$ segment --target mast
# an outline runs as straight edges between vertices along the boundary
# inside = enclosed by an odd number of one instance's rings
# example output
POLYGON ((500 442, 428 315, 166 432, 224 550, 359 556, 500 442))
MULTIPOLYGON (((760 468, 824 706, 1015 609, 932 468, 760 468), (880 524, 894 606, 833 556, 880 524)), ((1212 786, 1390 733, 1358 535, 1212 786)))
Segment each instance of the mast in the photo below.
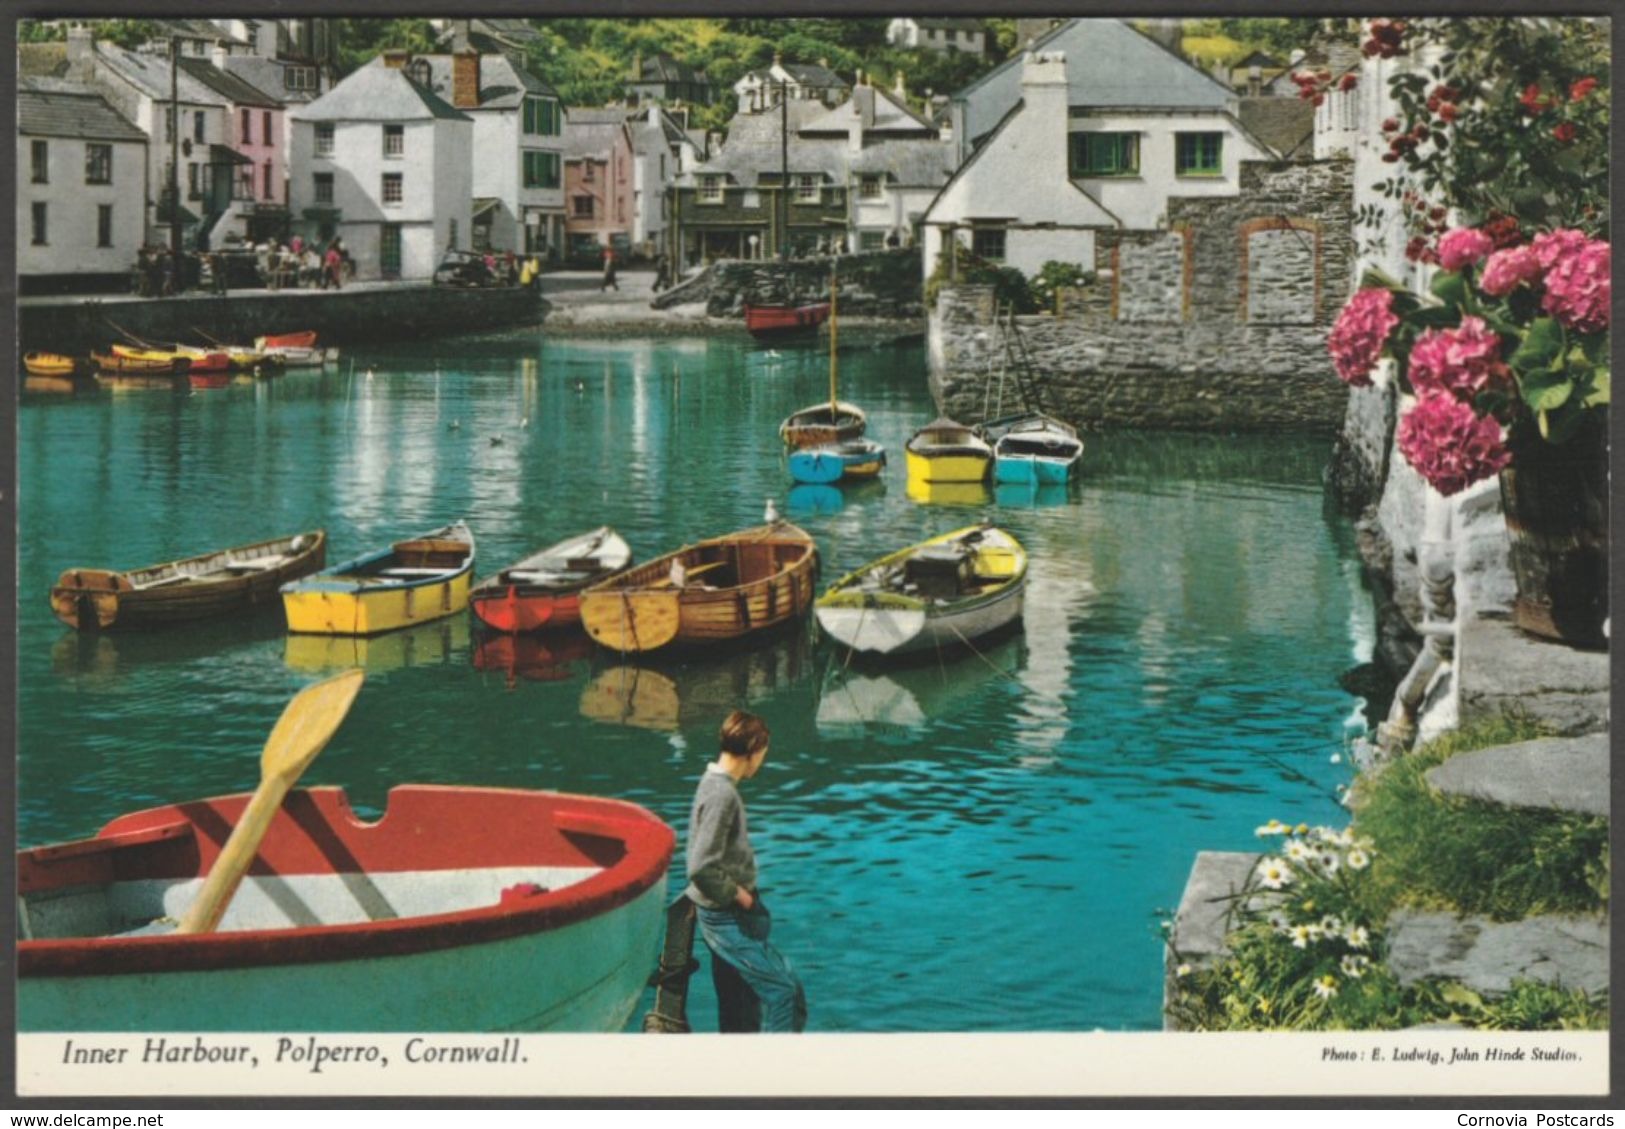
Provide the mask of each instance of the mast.
POLYGON ((783 261, 789 257, 788 231, 789 219, 788 148, 788 99, 786 82, 781 79, 779 85, 779 96, 781 112, 781 174, 778 198, 775 202, 775 218, 779 220, 778 243, 778 258, 783 261))
POLYGON ((838 284, 836 272, 832 268, 830 291, 830 415, 832 425, 838 417, 837 405, 837 342, 838 338, 837 315, 837 298, 838 284))

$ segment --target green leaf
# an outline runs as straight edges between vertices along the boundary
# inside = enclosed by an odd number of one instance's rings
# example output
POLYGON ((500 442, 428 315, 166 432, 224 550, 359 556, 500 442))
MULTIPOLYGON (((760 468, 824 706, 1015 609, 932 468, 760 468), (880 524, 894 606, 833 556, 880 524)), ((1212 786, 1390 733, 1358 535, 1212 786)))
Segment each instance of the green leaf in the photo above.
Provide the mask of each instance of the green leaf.
POLYGON ((1608 335, 1605 333, 1584 334, 1578 337, 1579 347, 1587 361, 1597 365, 1603 364, 1608 358, 1608 335))
POLYGON ((1459 982, 1452 982, 1442 986, 1439 994, 1441 999, 1448 1003, 1476 1010, 1482 1008, 1483 1000, 1479 995, 1459 982))
POLYGON ((1460 311, 1448 306, 1428 306, 1404 315, 1405 320, 1408 324, 1423 328, 1452 328, 1460 323, 1460 311))
POLYGON ((1467 297, 1467 283, 1459 272, 1441 271, 1433 279, 1430 289, 1435 296, 1450 305, 1457 306, 1465 304, 1467 297))
POLYGON ((1589 379, 1581 386, 1579 399, 1581 406, 1587 408, 1610 404, 1611 371, 1604 369, 1596 369, 1591 372, 1589 379))
POLYGON ((1541 434, 1549 442, 1555 445, 1563 445, 1571 440, 1588 414, 1571 402, 1553 412, 1544 412, 1539 415, 1541 434))
POLYGON ((1555 357, 1560 356, 1563 350, 1563 330, 1553 318, 1543 317, 1532 323, 1523 342, 1510 358, 1511 365, 1521 373, 1546 367, 1555 357))
POLYGON ((1574 383, 1566 373, 1554 373, 1547 369, 1535 369, 1520 376, 1519 381, 1520 390, 1525 401, 1535 412, 1551 412, 1568 402, 1575 390, 1574 383))

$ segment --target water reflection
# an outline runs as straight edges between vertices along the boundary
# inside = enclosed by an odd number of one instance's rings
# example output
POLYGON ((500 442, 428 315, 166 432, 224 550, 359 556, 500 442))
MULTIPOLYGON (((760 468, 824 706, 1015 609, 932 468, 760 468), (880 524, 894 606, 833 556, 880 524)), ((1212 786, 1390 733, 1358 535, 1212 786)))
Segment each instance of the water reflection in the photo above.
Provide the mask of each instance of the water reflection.
POLYGON ((370 636, 351 636, 308 634, 288 634, 284 646, 284 661, 289 668, 309 672, 360 667, 371 673, 447 663, 469 645, 472 630, 468 615, 457 614, 417 626, 370 636))
POLYGON ((51 647, 51 669, 54 675, 81 685, 114 685, 123 676, 145 672, 167 664, 185 664, 219 658, 239 649, 260 645, 285 633, 285 624, 279 604, 266 604, 245 614, 221 620, 201 621, 142 631, 111 633, 66 631, 51 647))
POLYGON ((994 490, 995 501, 1002 507, 1022 507, 1031 508, 1061 506, 1072 500, 1068 485, 1059 483, 1005 483, 997 483, 994 490))
POLYGON ((829 515, 841 512, 846 502, 841 491, 833 485, 813 484, 796 484, 789 489, 787 500, 787 506, 790 516, 803 517, 813 515, 829 515))
POLYGON ((993 681, 1012 678, 1021 670, 1024 646, 1019 636, 1007 632, 1003 640, 971 652, 903 667, 881 668, 847 667, 833 661, 821 687, 815 719, 816 730, 824 737, 848 737, 861 733, 866 725, 918 729, 934 718, 969 708, 972 698, 993 681))
POLYGON ((992 494, 985 483, 932 483, 909 477, 906 487, 907 497, 914 502, 923 504, 968 507, 985 507, 992 499, 992 494))
POLYGON ((567 630, 518 634, 495 633, 476 629, 472 657, 474 668, 484 672, 502 672, 509 688, 516 686, 519 679, 535 682, 551 682, 566 681, 574 677, 578 663, 592 658, 595 648, 590 637, 577 628, 567 630))
POLYGON ((747 708, 798 682, 809 660, 809 633, 799 632, 792 637, 744 651, 660 667, 626 664, 608 667, 589 680, 580 693, 580 715, 595 722, 677 733, 684 728, 713 726, 733 708, 747 708))

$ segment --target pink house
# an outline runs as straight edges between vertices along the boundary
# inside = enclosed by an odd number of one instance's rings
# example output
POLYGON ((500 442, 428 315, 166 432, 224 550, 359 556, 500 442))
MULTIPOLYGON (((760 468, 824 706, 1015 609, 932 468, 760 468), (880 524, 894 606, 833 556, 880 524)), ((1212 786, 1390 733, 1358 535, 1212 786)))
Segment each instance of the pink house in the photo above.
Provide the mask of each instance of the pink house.
POLYGON ((624 109, 568 109, 564 131, 564 165, 566 250, 569 259, 599 261, 604 246, 612 246, 623 256, 629 253, 636 205, 632 146, 624 109))
POLYGON ((270 235, 281 235, 286 227, 285 108, 283 103, 236 75, 201 60, 182 59, 181 65, 192 75, 226 100, 229 145, 221 147, 230 151, 212 154, 210 164, 220 169, 230 165, 232 211, 244 221, 233 228, 253 242, 270 235))

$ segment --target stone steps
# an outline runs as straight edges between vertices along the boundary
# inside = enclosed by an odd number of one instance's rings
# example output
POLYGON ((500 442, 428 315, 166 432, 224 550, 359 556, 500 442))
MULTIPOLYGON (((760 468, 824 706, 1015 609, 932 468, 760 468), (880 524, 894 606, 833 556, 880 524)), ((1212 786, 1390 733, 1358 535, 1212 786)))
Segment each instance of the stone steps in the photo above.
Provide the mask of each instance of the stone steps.
POLYGON ((1546 738, 1458 754, 1425 773, 1428 784, 1444 794, 1513 807, 1544 809, 1607 817, 1609 813, 1609 744, 1607 734, 1600 733, 1574 738, 1546 738))
POLYGON ((1506 993, 1514 980, 1529 980, 1597 992, 1609 987, 1609 932, 1606 918, 1545 915, 1500 924, 1484 918, 1432 911, 1400 910, 1388 922, 1388 966, 1405 986, 1430 976, 1458 980, 1479 993, 1506 993))

